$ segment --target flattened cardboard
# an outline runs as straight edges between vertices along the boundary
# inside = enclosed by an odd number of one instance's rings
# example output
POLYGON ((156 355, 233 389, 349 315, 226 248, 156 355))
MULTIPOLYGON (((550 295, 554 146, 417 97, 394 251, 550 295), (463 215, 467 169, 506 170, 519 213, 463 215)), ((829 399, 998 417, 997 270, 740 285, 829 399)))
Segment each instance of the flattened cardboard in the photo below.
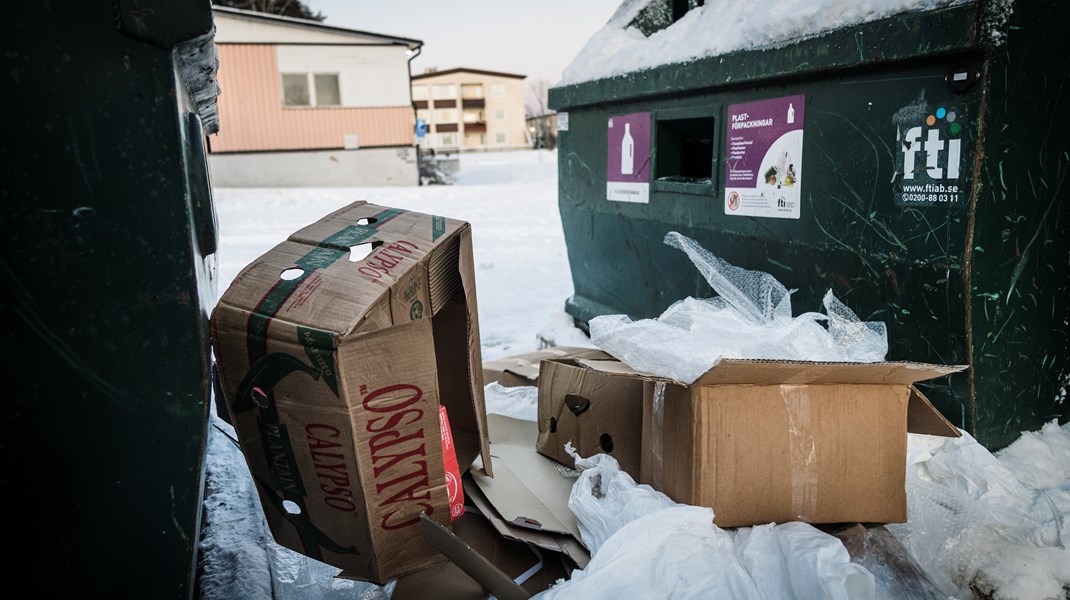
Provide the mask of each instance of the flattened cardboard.
POLYGON ((464 222, 355 202, 298 231, 245 268, 222 297, 212 315, 212 331, 220 384, 245 456, 255 480, 272 534, 281 545, 343 569, 343 576, 382 582, 444 560, 419 534, 419 514, 426 513, 447 527, 450 521, 438 417, 439 403, 447 408, 461 471, 483 453, 483 468, 490 469, 476 307, 470 226, 464 222), (363 247, 372 251, 361 259, 350 249, 363 247))
MULTIPOLYGON (((906 432, 920 429, 935 435, 959 435, 912 384, 967 368, 906 362, 864 363, 818 363, 798 361, 728 360, 720 362, 690 386, 632 371, 630 376, 644 381, 643 444, 640 479, 682 503, 713 507, 717 525, 729 527, 798 520, 813 523, 866 522, 878 523, 901 522, 906 518, 905 479, 906 432)), ((627 377, 628 366, 605 361, 582 361, 591 368, 627 377)))
MULTIPOLYGON (((565 444, 569 441, 581 456, 589 456, 599 453, 606 453, 616 458, 621 468, 635 479, 639 479, 642 438, 643 380, 626 376, 612 375, 586 367, 582 362, 568 359, 553 359, 542 361, 538 397, 538 437, 536 447, 538 452, 568 466, 574 461, 565 450, 565 444)), ((586 360, 606 361, 612 358, 607 354, 601 357, 589 355, 586 360)))
POLYGON ((589 553, 582 544, 575 518, 567 504, 575 478, 563 474, 564 466, 537 453, 534 448, 537 432, 536 423, 490 414, 488 418, 491 440, 491 453, 495 462, 495 474, 492 479, 480 471, 478 460, 469 472, 475 488, 469 492, 469 496, 502 534, 509 538, 522 540, 566 555, 582 569, 590 559, 589 553), (485 497, 493 510, 481 505, 481 497, 485 497))
POLYGON ((561 346, 555 346, 546 349, 485 362, 483 366, 484 379, 486 383, 496 382, 505 387, 534 386, 538 385, 541 360, 551 359, 580 358, 588 356, 600 356, 605 355, 602 351, 590 348, 561 346))
POLYGON ((479 460, 474 464, 470 472, 479 487, 505 520, 511 524, 532 529, 572 535, 579 540, 579 530, 574 517, 566 505, 574 479, 561 474, 557 463, 539 455, 534 450, 537 429, 533 423, 490 413, 488 420, 491 443, 491 454, 497 467, 492 478, 481 472, 479 460))
MULTIPOLYGON (((467 498, 486 519, 498 534, 509 540, 527 543, 566 557, 569 561, 569 571, 573 568, 585 568, 591 559, 590 554, 582 542, 571 534, 562 533, 545 530, 538 530, 511 524, 504 519, 483 493, 471 476, 463 478, 467 498)), ((567 506, 568 496, 563 495, 554 501, 567 506)), ((559 494, 565 490, 554 488, 559 494)))

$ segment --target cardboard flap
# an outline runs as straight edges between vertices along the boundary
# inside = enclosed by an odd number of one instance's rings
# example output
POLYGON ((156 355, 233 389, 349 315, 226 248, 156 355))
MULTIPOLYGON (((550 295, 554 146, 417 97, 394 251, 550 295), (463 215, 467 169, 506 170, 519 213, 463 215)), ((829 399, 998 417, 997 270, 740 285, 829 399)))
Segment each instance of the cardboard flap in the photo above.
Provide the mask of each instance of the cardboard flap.
POLYGON ((907 431, 911 433, 932 435, 948 437, 961 437, 961 431, 957 428, 940 413, 922 393, 911 385, 910 395, 908 403, 907 431))
POLYGON ((748 359, 723 359, 715 364, 709 371, 697 380, 698 384, 908 384, 944 376, 969 368, 964 365, 940 365, 910 362, 849 363, 845 362, 813 362, 748 359))
POLYGON ((672 381, 671 379, 637 371, 621 361, 615 359, 609 360, 597 359, 581 359, 576 361, 579 364, 592 370, 611 375, 617 375, 630 376, 642 379, 666 381, 672 381))
POLYGON ((478 582, 497 599, 522 600, 530 598, 530 594, 483 556, 477 552, 463 540, 453 534, 447 529, 429 517, 424 513, 420 514, 420 526, 423 537, 432 545, 470 576, 478 582))
POLYGON ((560 553, 567 557, 579 568, 585 568, 590 561, 591 557, 587 549, 578 539, 569 534, 535 530, 527 527, 520 527, 506 522, 489 501, 469 473, 462 478, 466 501, 470 502, 489 523, 498 534, 510 540, 527 543, 545 549, 560 553))
POLYGON ((489 413, 488 423, 491 442, 490 453, 494 461, 494 477, 482 473, 482 465, 477 461, 471 470, 472 478, 504 520, 511 524, 532 529, 566 534, 580 539, 578 525, 567 504, 574 480, 562 474, 557 463, 537 453, 535 447, 538 433, 536 424, 489 413))

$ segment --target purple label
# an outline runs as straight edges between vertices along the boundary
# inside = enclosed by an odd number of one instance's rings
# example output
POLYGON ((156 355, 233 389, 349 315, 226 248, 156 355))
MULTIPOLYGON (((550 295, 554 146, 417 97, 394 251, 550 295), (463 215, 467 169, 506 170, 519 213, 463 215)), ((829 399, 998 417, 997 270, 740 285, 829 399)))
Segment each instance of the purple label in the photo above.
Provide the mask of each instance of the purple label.
POLYGON ((616 115, 609 118, 608 123, 607 182, 634 183, 649 183, 650 161, 650 112, 642 112, 625 115, 616 115))
POLYGON ((804 115, 804 95, 798 95, 733 105, 728 107, 727 134, 727 154, 725 187, 730 188, 756 188, 760 177, 765 178, 769 169, 762 163, 773 144, 790 132, 803 129, 804 115))

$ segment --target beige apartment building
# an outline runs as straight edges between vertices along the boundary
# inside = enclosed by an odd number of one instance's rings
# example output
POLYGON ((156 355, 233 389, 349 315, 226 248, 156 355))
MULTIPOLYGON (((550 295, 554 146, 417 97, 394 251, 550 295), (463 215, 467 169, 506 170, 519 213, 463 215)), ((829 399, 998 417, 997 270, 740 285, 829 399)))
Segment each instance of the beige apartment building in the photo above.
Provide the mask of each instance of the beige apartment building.
POLYGON ((525 119, 523 75, 464 68, 456 68, 412 76, 412 96, 418 120, 422 119, 426 126, 426 135, 418 141, 422 148, 439 151, 465 151, 502 150, 530 148, 531 143, 525 119))

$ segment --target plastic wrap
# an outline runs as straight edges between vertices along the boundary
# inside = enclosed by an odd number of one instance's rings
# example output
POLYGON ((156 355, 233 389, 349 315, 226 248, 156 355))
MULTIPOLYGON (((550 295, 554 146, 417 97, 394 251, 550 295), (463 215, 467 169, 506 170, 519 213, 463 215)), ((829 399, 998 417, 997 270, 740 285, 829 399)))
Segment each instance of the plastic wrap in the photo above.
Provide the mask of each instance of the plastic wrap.
POLYGON ((1042 598, 1062 598, 1070 587, 1070 554, 1065 547, 1064 530, 1065 514, 1051 494, 1070 496, 1070 487, 1045 491, 1026 485, 998 459, 964 431, 961 438, 951 439, 910 434, 908 447, 907 492, 908 522, 886 526, 908 550, 932 581, 945 594, 959 598, 973 598, 975 590, 992 597, 1011 599, 1042 598))
POLYGON ((487 414, 497 414, 525 421, 538 421, 538 388, 534 386, 523 386, 507 387, 495 382, 486 385, 484 389, 487 414))
POLYGON ((659 599, 717 598, 779 600, 822 598, 833 600, 873 600, 875 581, 867 569, 852 562, 841 541, 803 522, 726 531, 714 525, 712 509, 678 504, 649 486, 636 484, 608 454, 583 459, 568 447, 582 473, 573 488, 568 505, 576 516, 582 537, 594 556, 585 569, 574 571, 571 577, 535 597, 540 598, 636 598, 659 599))
POLYGON ((883 323, 862 321, 829 290, 822 301, 827 314, 808 312, 792 317, 791 292, 769 274, 736 267, 715 256, 690 239, 676 232, 669 232, 664 243, 684 251, 719 295, 708 299, 687 298, 677 301, 656 319, 633 321, 623 314, 594 317, 589 324, 593 343, 637 370, 690 384, 722 358, 783 359, 842 362, 873 362, 883 360, 888 350, 886 327, 883 323))

